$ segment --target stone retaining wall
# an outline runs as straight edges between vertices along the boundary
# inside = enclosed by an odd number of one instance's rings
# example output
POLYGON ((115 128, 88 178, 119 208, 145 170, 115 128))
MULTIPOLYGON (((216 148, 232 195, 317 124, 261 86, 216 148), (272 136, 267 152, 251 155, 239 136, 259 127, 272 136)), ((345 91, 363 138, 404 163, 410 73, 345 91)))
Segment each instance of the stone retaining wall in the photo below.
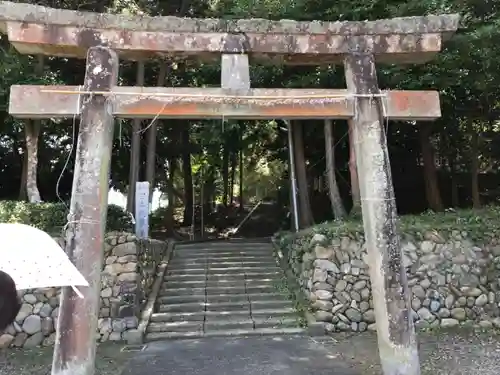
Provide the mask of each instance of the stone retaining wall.
MULTIPOLYGON (((141 309, 151 288, 157 266, 165 254, 167 245, 164 241, 148 240, 138 240, 133 234, 113 232, 107 234, 105 240, 104 259, 101 283, 101 297, 97 339, 102 342, 110 340, 115 341, 126 340, 128 334, 135 334, 141 309)), ((14 324, 8 327, 2 335, 0 332, 0 348, 9 347, 32 347, 40 345, 48 346, 54 344, 55 336, 55 327, 59 310, 60 288, 47 288, 45 289, 28 290, 20 292, 23 304, 14 324)), ((58 238, 59 245, 63 245, 64 241, 58 238)))
MULTIPOLYGON (((466 232, 454 231, 447 235, 432 230, 417 236, 402 234, 403 263, 406 267, 409 285, 412 292, 412 314, 417 328, 467 326, 500 328, 500 242, 490 238, 484 245, 476 246, 466 232)), ((282 241, 281 246, 286 254, 286 261, 310 304, 317 321, 323 322, 327 332, 375 330, 375 319, 369 273, 369 263, 363 237, 359 235, 336 237, 332 238, 322 234, 312 234, 294 240, 291 244, 282 241)))

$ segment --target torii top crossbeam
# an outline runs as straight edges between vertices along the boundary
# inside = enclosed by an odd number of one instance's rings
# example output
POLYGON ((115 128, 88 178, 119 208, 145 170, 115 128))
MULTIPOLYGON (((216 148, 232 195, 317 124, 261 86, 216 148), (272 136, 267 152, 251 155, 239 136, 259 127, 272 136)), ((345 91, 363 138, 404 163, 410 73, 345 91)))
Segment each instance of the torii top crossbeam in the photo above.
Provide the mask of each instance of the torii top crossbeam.
POLYGON ((441 50, 443 42, 457 30, 459 15, 448 15, 400 18, 386 20, 355 22, 300 22, 288 20, 272 21, 260 19, 234 20, 136 16, 117 15, 56 9, 33 5, 0 1, 0 30, 8 35, 10 42, 22 53, 85 58, 89 46, 106 45, 117 51, 123 59, 136 60, 156 56, 167 56, 171 58, 190 58, 219 61, 221 53, 247 53, 254 59, 289 64, 312 65, 330 64, 340 62, 342 55, 353 51, 373 53, 378 62, 397 63, 421 63, 427 61, 441 50))

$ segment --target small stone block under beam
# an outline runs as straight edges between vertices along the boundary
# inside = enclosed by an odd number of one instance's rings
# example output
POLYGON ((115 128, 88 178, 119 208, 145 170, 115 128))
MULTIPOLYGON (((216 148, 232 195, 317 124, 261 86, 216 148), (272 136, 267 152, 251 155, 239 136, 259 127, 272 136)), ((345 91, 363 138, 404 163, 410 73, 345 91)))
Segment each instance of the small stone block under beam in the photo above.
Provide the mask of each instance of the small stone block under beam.
POLYGON ((105 45, 117 51, 122 59, 139 60, 150 57, 187 58, 208 61, 218 61, 221 53, 228 53, 233 43, 227 41, 245 35, 249 54, 253 60, 268 60, 278 63, 302 65, 315 65, 341 63, 344 54, 354 51, 374 54, 378 62, 399 63, 421 63, 432 59, 442 48, 443 44, 458 28, 459 16, 455 14, 434 16, 397 18, 373 21, 361 21, 325 22, 320 21, 300 22, 289 20, 272 21, 263 19, 232 20, 165 17, 130 16, 56 9, 28 4, 0 1, 0 31, 7 34, 10 41, 20 53, 84 58, 87 49, 92 46, 105 45))
MULTIPOLYGON (((320 89, 250 89, 245 99, 234 98, 224 99, 227 91, 220 88, 176 88, 154 87, 131 87, 117 86, 113 89, 114 97, 114 116, 122 118, 156 118, 215 119, 225 118, 242 119, 348 119, 353 117, 354 113, 353 99, 347 97, 347 90, 320 89), (327 100, 321 97, 332 96, 327 100)), ((12 116, 20 118, 67 118, 79 115, 78 105, 79 95, 77 86, 58 86, 14 85, 11 89, 9 112, 12 116), (59 91, 76 93, 56 93, 59 91)), ((434 120, 441 116, 439 93, 435 91, 383 91, 387 96, 383 98, 387 117, 392 120, 418 120, 425 121, 434 120)))

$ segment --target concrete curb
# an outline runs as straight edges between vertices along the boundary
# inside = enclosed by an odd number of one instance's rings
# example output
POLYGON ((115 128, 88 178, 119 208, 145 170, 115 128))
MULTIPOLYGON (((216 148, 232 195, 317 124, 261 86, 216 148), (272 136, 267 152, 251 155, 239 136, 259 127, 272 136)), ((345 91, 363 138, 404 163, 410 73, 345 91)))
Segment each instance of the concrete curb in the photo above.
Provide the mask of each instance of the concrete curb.
POLYGON ((151 316, 154 312, 155 304, 163 282, 164 276, 171 258, 176 241, 171 240, 168 244, 168 248, 163 260, 158 267, 155 280, 152 289, 141 315, 140 321, 137 329, 132 331, 127 332, 127 345, 136 345, 143 344, 145 335, 151 316))
MULTIPOLYGON (((282 253, 281 250, 273 240, 272 244, 275 250, 281 252, 282 257, 278 257, 280 266, 284 272, 286 279, 291 291, 294 295, 295 300, 304 306, 308 306, 307 300, 303 292, 301 291, 300 286, 297 282, 288 264, 287 259, 287 254, 282 253)), ((311 336, 323 336, 327 334, 326 330, 323 323, 316 320, 313 314, 312 315, 307 309, 304 313, 304 317, 307 323, 307 333, 311 336)))

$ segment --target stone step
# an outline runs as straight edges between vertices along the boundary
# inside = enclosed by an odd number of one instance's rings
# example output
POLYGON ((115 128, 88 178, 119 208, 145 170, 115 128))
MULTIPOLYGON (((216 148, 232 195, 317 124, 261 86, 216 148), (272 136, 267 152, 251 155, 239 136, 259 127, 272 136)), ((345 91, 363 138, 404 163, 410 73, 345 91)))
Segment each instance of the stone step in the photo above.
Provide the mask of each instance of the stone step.
POLYGON ((229 274, 225 273, 213 273, 211 272, 207 274, 207 280, 214 280, 227 279, 231 277, 239 277, 251 279, 268 278, 277 278, 281 279, 283 274, 279 267, 274 270, 270 271, 264 271, 258 270, 241 273, 235 273, 229 274))
POLYGON ((151 314, 150 322, 167 322, 188 321, 204 321, 205 317, 206 311, 197 311, 195 312, 159 312, 151 314))
POLYGON ((194 275, 212 274, 219 275, 217 274, 232 275, 230 274, 236 275, 244 273, 261 272, 275 272, 280 270, 276 264, 271 266, 259 267, 210 267, 206 269, 198 267, 194 268, 189 266, 183 267, 169 268, 166 273, 167 276, 194 275))
POLYGON ((259 302, 288 300, 287 296, 276 291, 271 293, 261 293, 239 294, 232 294, 212 295, 198 294, 171 296, 159 296, 157 300, 158 305, 169 304, 196 303, 214 303, 237 302, 246 302, 250 301, 250 303, 259 302))
POLYGON ((272 262, 276 260, 271 254, 263 256, 259 256, 249 255, 244 256, 237 254, 233 255, 227 256, 220 256, 197 258, 191 258, 177 257, 174 255, 171 260, 171 263, 180 262, 199 262, 204 263, 202 262, 219 261, 224 262, 239 261, 243 260, 248 261, 267 261, 272 262))
POLYGON ((193 288, 189 287, 185 288, 169 288, 167 283, 166 288, 162 288, 159 293, 160 296, 171 296, 196 295, 203 295, 201 294, 211 295, 243 294, 269 293, 275 291, 276 287, 272 284, 264 284, 244 285, 244 284, 233 286, 208 286, 204 288, 193 288))
POLYGON ((242 262, 220 263, 215 262, 209 263, 207 263, 207 268, 208 266, 209 270, 220 268, 252 268, 256 269, 269 268, 276 268, 279 266, 274 261, 272 262, 242 262))
POLYGON ((280 269, 277 269, 273 271, 264 272, 260 272, 257 270, 254 272, 250 272, 235 274, 221 274, 211 273, 207 275, 205 274, 189 275, 191 274, 179 275, 170 275, 167 273, 164 278, 164 282, 174 282, 191 281, 198 282, 208 280, 224 280, 232 278, 237 279, 235 278, 261 279, 282 279, 282 273, 280 269))
POLYGON ((186 287, 189 288, 204 288, 207 284, 207 282, 205 278, 204 280, 200 281, 172 281, 174 282, 168 281, 163 283, 161 289, 162 290, 167 290, 171 288, 175 288, 174 289, 186 287))
POLYGON ((292 307, 259 309, 251 309, 250 304, 248 303, 237 310, 223 310, 215 311, 211 310, 207 311, 185 312, 179 312, 153 313, 151 317, 151 322, 167 322, 217 320, 221 320, 241 318, 251 318, 263 320, 279 317, 283 318, 295 315, 295 311, 292 307))
POLYGON ((236 294, 214 295, 207 295, 206 302, 210 303, 225 302, 235 302, 250 301, 251 304, 253 300, 254 301, 258 301, 281 300, 287 300, 287 297, 277 292, 272 293, 264 293, 236 294))
POLYGON ((264 318, 283 317, 296 316, 296 312, 294 308, 293 307, 289 307, 263 308, 261 309, 252 307, 251 313, 253 318, 264 318))
POLYGON ((197 295, 192 294, 192 295, 169 296, 159 296, 157 299, 157 304, 159 305, 170 304, 174 304, 197 303, 205 303, 206 299, 206 297, 205 293, 197 295))
POLYGON ((208 243, 204 242, 206 243, 190 244, 188 245, 176 244, 174 248, 176 250, 182 251, 186 251, 199 250, 197 251, 220 249, 262 249, 260 248, 268 249, 272 249, 272 244, 268 243, 208 243))
POLYGON ((159 304, 156 310, 160 313, 201 313, 207 311, 245 311, 249 309, 263 309, 284 308, 293 307, 293 303, 291 301, 283 299, 278 299, 248 302, 248 297, 246 300, 234 302, 214 302, 210 303, 200 302, 183 303, 169 304, 159 304))
POLYGON ((259 310, 275 309, 284 308, 293 308, 293 302, 282 295, 279 295, 278 298, 270 300, 260 300, 258 299, 250 301, 252 311, 259 310))
POLYGON ((216 261, 196 261, 176 262, 172 262, 169 264, 169 268, 185 268, 190 267, 194 268, 219 267, 265 267, 278 266, 274 260, 268 261, 264 261, 262 260, 256 261, 238 260, 236 261, 226 261, 222 262, 216 261))
POLYGON ((294 327, 298 327, 298 322, 297 317, 288 316, 290 317, 277 317, 267 318, 253 317, 254 325, 254 329, 269 328, 275 328, 294 327))
POLYGON ((221 331, 217 330, 206 332, 194 331, 196 332, 156 332, 148 333, 144 339, 148 342, 172 339, 183 339, 209 337, 234 337, 257 336, 271 336, 294 335, 299 335, 305 332, 305 328, 293 327, 288 328, 271 328, 249 329, 237 329, 221 331))
POLYGON ((166 290, 170 288, 195 288, 214 287, 237 286, 250 286, 248 287, 263 285, 267 285, 272 286, 277 285, 280 279, 278 278, 256 279, 248 279, 243 276, 238 277, 226 278, 225 279, 192 281, 167 281, 162 285, 162 289, 166 290))
POLYGON ((196 288, 215 287, 234 286, 245 287, 245 281, 244 277, 240 278, 235 278, 231 280, 219 281, 217 280, 189 282, 165 282, 162 286, 163 290, 183 288, 196 288))
POLYGON ((207 316, 205 320, 175 321, 171 322, 161 321, 155 321, 149 324, 147 332, 182 332, 199 331, 203 330, 206 332, 218 330, 225 332, 232 329, 246 329, 280 327, 292 327, 297 325, 297 320, 293 318, 276 317, 274 318, 251 318, 249 312, 245 314, 222 316, 207 316))
POLYGON ((191 275, 195 275, 199 276, 202 275, 206 275, 207 271, 205 268, 185 268, 179 269, 171 268, 169 267, 166 272, 166 276, 174 276, 191 275))
POLYGON ((251 305, 247 298, 246 300, 239 302, 219 302, 211 303, 199 302, 172 304, 162 304, 158 305, 157 311, 161 313, 172 312, 205 312, 205 310, 214 311, 223 310, 227 310, 231 311, 236 310, 249 310, 251 307, 251 305))
POLYGON ((257 257, 264 256, 266 257, 273 256, 273 253, 271 249, 267 250, 240 250, 226 251, 228 250, 220 251, 214 251, 212 250, 208 251, 204 251, 174 252, 172 259, 204 259, 208 258, 229 257, 248 257, 257 257))
POLYGON ((204 281, 208 278, 206 274, 198 275, 167 275, 167 273, 164 277, 164 282, 185 282, 190 281, 197 282, 204 281))
POLYGON ((209 274, 240 274, 243 272, 247 273, 248 272, 270 272, 279 270, 278 266, 274 265, 273 266, 257 267, 211 267, 207 270, 209 274))
POLYGON ((207 319, 204 324, 204 332, 213 331, 220 331, 225 332, 229 330, 236 329, 243 329, 254 330, 254 322, 249 315, 246 319, 242 319, 240 316, 238 320, 233 317, 229 317, 225 319, 207 319))
POLYGON ((159 292, 159 296, 162 297, 181 296, 200 295, 204 295, 206 294, 204 286, 203 288, 168 288, 168 286, 165 288, 161 288, 159 292))
POLYGON ((153 322, 149 324, 147 328, 147 332, 184 332, 203 331, 204 321, 178 321, 174 322, 153 322))

